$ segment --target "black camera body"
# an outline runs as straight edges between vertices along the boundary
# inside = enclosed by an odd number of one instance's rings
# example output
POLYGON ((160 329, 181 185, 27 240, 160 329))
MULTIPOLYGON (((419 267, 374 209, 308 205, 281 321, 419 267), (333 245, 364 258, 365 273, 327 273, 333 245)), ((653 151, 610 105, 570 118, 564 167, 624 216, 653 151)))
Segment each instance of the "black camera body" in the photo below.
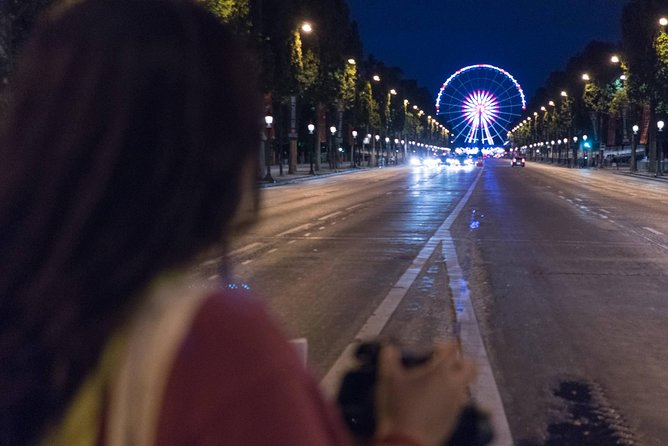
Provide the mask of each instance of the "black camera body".
MULTIPOLYGON (((376 428, 375 411, 375 384, 377 379, 379 354, 383 344, 378 342, 361 343, 355 355, 359 362, 359 367, 350 371, 345 375, 338 393, 337 402, 342 412, 344 419, 352 433, 361 438, 372 438, 376 428)), ((458 422, 452 435, 443 446, 483 446, 489 444, 493 438, 493 434, 488 416, 471 404, 462 409, 458 422)), ((402 352, 401 360, 404 367, 412 367, 428 362, 432 355, 415 355, 408 352, 402 352)))

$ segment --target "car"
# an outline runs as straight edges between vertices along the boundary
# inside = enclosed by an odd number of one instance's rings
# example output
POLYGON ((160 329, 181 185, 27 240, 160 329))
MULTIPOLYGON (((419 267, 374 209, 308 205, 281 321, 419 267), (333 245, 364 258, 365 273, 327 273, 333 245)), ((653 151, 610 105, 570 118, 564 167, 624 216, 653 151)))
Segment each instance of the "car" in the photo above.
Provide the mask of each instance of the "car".
POLYGON ((511 167, 513 167, 518 166, 525 167, 525 157, 520 154, 515 154, 517 155, 512 155, 511 160, 511 167))

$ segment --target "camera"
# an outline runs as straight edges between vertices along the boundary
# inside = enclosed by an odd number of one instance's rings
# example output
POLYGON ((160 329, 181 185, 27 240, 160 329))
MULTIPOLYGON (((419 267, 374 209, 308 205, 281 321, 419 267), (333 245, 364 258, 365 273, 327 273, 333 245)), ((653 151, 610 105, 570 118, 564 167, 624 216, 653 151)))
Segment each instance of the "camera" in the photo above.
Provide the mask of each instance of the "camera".
MULTIPOLYGON (((379 354, 384 345, 379 342, 367 342, 360 345, 356 351, 355 356, 359 363, 358 367, 350 371, 344 376, 337 398, 337 402, 342 412, 345 421, 352 433, 361 438, 372 438, 376 426, 374 401, 375 383, 377 378, 379 354)), ((493 438, 493 434, 488 415, 482 412, 474 404, 469 404, 461 412, 453 433, 443 446, 483 446, 489 444, 493 438)), ((401 360, 404 367, 411 368, 425 363, 430 360, 432 354, 418 355, 402 350, 401 360)))

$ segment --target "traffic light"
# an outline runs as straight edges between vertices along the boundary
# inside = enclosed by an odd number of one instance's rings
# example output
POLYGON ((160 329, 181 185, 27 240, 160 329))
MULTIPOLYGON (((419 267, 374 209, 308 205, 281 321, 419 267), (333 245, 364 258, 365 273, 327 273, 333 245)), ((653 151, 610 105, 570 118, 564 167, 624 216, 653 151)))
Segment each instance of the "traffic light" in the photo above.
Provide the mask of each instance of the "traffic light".
POLYGON ((585 160, 588 159, 588 151, 586 150, 585 149, 583 155, 585 160))

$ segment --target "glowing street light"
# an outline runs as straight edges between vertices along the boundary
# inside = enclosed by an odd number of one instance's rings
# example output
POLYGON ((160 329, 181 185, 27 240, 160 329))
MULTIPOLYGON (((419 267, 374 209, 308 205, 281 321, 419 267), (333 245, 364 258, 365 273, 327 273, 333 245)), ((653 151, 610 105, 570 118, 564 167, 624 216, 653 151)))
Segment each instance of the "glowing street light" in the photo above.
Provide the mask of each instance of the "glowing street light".
POLYGON ((632 127, 633 134, 632 137, 631 163, 630 170, 633 171, 637 171, 637 163, 636 150, 638 142, 637 137, 637 136, 639 130, 639 126, 635 123, 632 127))
POLYGON ((333 157, 333 160, 330 159, 335 170, 337 167, 337 156, 336 151, 334 147, 335 143, 335 136, 337 129, 336 127, 332 125, 329 129, 331 133, 330 146, 330 150, 329 152, 331 157, 333 157))
POLYGON ((309 174, 311 175, 315 175, 314 166, 314 157, 315 145, 314 134, 315 126, 313 123, 309 123, 307 126, 309 133, 311 141, 310 143, 311 147, 310 151, 310 167, 309 174))
POLYGON ((352 130, 351 135, 352 133, 353 141, 353 145, 351 151, 351 167, 355 167, 355 156, 356 140, 358 133, 356 130, 352 130))
MULTIPOLYGON (((655 176, 659 176, 662 175, 662 149, 657 146, 657 163, 656 172, 655 176)), ((662 134, 664 126, 664 121, 660 120, 657 123, 658 133, 662 134)), ((662 135, 658 135, 657 139, 659 147, 662 139, 662 135)))
POLYGON ((554 101, 550 100, 548 103, 549 106, 553 106, 554 108, 555 104, 554 101))
POLYGON ((659 24, 662 26, 667 26, 668 24, 668 18, 664 17, 661 17, 659 20, 659 24))
POLYGON ((620 62, 620 60, 618 56, 617 55, 613 55, 610 60, 611 60, 611 62, 616 64, 620 62))
POLYGON ((587 73, 583 73, 585 74, 582 74, 582 80, 587 81, 591 80, 590 79, 590 77, 587 73))
POLYGON ((373 75, 372 79, 376 82, 379 82, 381 79, 379 75, 373 75))
POLYGON ((566 91, 561 91, 560 95, 563 97, 568 97, 568 95, 566 91))
POLYGON ((271 174, 271 156, 272 144, 273 140, 271 137, 271 131, 274 118, 271 114, 267 114, 264 119, 265 121, 267 132, 267 139, 265 147, 265 155, 266 173, 264 179, 265 181, 273 183, 274 180, 271 174))
POLYGON ((314 30, 313 29, 312 25, 308 22, 304 22, 301 27, 301 30, 306 33, 310 33, 314 30))
POLYGON ((356 65, 356 60, 354 58, 350 58, 347 60, 348 64, 352 65, 356 65))

